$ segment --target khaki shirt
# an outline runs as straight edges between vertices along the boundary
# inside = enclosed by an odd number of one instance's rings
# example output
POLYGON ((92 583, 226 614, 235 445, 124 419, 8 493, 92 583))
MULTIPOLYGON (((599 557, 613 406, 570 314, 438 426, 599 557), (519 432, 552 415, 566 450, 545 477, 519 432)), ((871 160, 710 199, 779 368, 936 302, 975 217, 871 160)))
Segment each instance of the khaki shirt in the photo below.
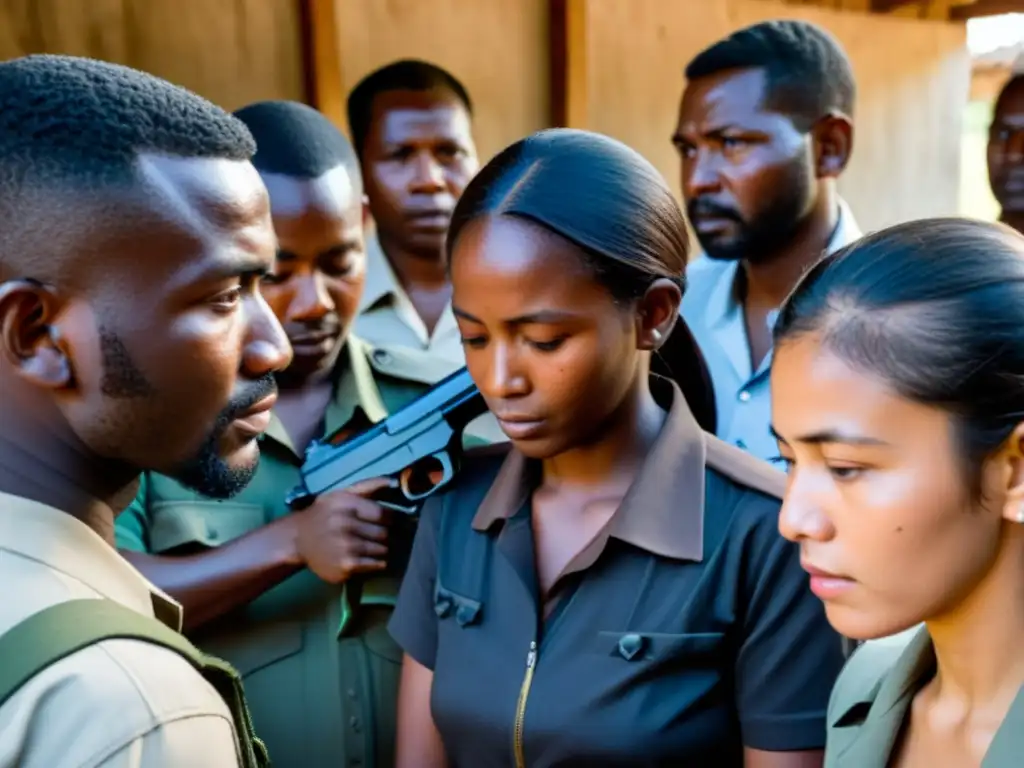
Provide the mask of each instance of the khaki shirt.
MULTIPOLYGON (((460 334, 451 306, 446 307, 432 333, 428 333, 426 327, 394 272, 375 235, 367 235, 367 266, 365 287, 354 331, 373 347, 370 357, 371 364, 377 374, 405 381, 421 383, 422 391, 466 365, 460 334)), ((491 414, 486 414, 470 424, 465 433, 485 442, 503 442, 507 440, 491 414)))
MULTIPOLYGON (((117 639, 99 642, 56 662, 25 685, 0 708, 0 768, 221 768, 239 765, 235 729, 229 710, 214 688, 182 657, 170 650, 138 640, 117 639)), ((66 513, 28 500, 0 493, 0 634, 51 605, 83 598, 109 599, 180 630, 182 608, 148 582, 91 529, 66 513)))
MULTIPOLYGON (((230 662, 242 676, 256 734, 264 741, 275 766, 381 766, 393 764, 394 720, 401 652, 388 635, 385 626, 393 605, 416 521, 397 514, 389 539, 390 554, 396 564, 386 575, 359 580, 359 589, 328 584, 304 569, 224 619, 204 627, 191 638, 202 650, 230 662)), ((261 463, 251 483, 234 498, 222 501, 207 499, 162 475, 145 475, 139 496, 117 522, 117 541, 120 548, 170 556, 222 545, 290 513, 284 496, 299 482, 302 460, 280 421, 275 416, 261 443, 261 463)), ((370 347, 351 337, 343 353, 347 359, 324 417, 325 434, 343 428, 358 431, 381 420, 408 396, 401 381, 375 376, 369 362, 370 347)))
MULTIPOLYGON (((932 642, 926 629, 922 628, 912 635, 904 633, 880 641, 865 643, 851 656, 836 684, 829 706, 825 768, 871 768, 888 765, 896 748, 914 697, 934 675, 936 662, 932 642)), ((981 768, 1019 768, 1024 762, 1024 689, 1022 687, 984 757, 981 768)))

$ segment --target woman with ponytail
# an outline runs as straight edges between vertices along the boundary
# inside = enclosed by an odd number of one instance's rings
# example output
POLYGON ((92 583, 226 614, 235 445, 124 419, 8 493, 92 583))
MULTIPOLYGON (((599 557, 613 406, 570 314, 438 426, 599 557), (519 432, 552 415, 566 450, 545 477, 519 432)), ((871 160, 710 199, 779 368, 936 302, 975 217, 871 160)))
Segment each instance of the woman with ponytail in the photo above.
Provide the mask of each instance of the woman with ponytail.
MULTIPOLYGON (((828 694, 842 661, 841 645, 800 569, 798 553, 776 530, 784 475, 702 431, 677 383, 650 374, 652 358, 675 330, 674 370, 701 370, 695 345, 678 319, 688 247, 682 211, 661 177, 638 153, 607 137, 575 130, 551 130, 521 140, 494 158, 465 190, 447 235, 455 310, 471 375, 512 444, 468 463, 454 488, 426 505, 390 631, 405 651, 398 717, 399 768, 443 766, 685 766, 801 768, 821 765, 828 694)), ((703 378, 686 386, 702 402, 703 378)))

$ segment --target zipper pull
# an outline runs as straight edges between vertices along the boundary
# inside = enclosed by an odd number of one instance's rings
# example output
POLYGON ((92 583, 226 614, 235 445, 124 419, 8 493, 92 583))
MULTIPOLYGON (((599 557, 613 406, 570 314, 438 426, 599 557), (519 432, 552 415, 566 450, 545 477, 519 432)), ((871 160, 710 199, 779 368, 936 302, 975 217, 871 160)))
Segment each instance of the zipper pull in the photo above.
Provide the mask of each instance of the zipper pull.
POLYGON ((527 669, 529 670, 533 668, 535 664, 537 655, 537 646, 535 641, 531 641, 530 647, 527 658, 527 669))

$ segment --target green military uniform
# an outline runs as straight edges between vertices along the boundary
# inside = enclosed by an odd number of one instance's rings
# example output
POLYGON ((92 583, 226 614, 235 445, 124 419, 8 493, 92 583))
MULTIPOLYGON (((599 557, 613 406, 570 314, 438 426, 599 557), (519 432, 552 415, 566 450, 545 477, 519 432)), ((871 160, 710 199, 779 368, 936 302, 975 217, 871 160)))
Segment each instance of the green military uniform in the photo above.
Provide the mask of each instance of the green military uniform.
MULTIPOLYGON (((368 235, 366 245, 367 269, 364 289, 355 327, 357 334, 373 346, 370 362, 377 376, 405 382, 404 386, 424 390, 466 365, 460 332, 451 305, 446 306, 433 330, 428 331, 385 255, 376 236, 368 235)), ((467 426, 466 434, 484 443, 506 442, 506 438, 492 414, 485 414, 467 426)))
MULTIPOLYGON (((393 765, 397 689, 402 653, 384 629, 397 595, 399 573, 366 579, 349 589, 325 583, 305 569, 259 597, 243 609, 208 626, 191 638, 202 650, 228 660, 242 675, 256 733, 266 744, 275 766, 286 768, 349 768, 393 765)), ((290 513, 283 498, 298 483, 301 458, 276 417, 262 440, 260 466, 250 485, 233 499, 222 501, 204 498, 162 475, 146 475, 136 501, 117 520, 118 548, 166 555, 221 545, 290 513)), ((355 430, 378 421, 423 391, 422 385, 405 385, 398 378, 374 377, 369 361, 372 350, 356 339, 349 340, 332 401, 325 414, 325 433, 347 426, 355 430)))
MULTIPOLYGON (((935 675, 936 661, 934 648, 926 628, 863 644, 852 654, 833 690, 829 707, 825 768, 867 768, 889 765, 898 746, 915 696, 935 675)), ((981 768, 1020 768, 1024 753, 1024 688, 1022 686, 982 760, 981 768)))

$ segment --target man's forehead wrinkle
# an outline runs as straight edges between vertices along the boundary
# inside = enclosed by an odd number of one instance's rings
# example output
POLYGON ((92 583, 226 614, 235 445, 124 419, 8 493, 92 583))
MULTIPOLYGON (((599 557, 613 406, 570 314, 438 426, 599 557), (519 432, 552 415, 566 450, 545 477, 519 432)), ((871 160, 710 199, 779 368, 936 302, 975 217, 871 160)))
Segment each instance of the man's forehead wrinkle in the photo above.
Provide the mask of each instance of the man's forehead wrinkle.
POLYGON ((265 221, 270 213, 269 199, 257 172, 251 165, 238 162, 207 159, 191 159, 141 155, 139 161, 145 177, 174 207, 174 211, 188 225, 206 233, 232 231, 265 221), (196 173, 188 171, 205 166, 210 169, 208 173, 196 173), (240 179, 237 174, 249 175, 249 179, 240 179), (165 164, 166 159, 172 161, 170 165, 165 164), (242 180, 251 182, 243 185, 242 180))
POLYGON ((160 210, 167 211, 172 214, 169 218, 180 225, 184 224, 194 232, 202 232, 208 230, 209 226, 195 204, 190 198, 190 190, 180 182, 180 177, 176 178, 165 171, 161 164, 152 162, 146 155, 140 155, 138 161, 142 179, 140 194, 153 199, 150 207, 155 211, 160 210))

